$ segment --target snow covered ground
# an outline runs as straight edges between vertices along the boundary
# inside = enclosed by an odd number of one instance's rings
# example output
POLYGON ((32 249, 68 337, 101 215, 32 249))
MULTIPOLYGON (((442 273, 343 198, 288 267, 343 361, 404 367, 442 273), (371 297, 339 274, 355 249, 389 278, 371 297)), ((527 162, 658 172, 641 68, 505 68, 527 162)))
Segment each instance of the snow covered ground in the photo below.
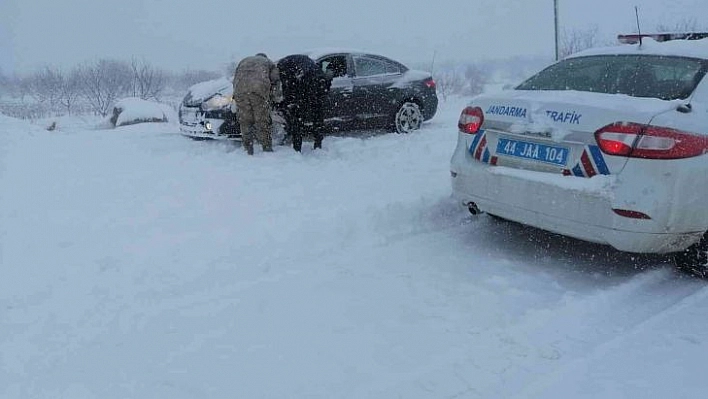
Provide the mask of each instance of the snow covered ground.
POLYGON ((77 121, 52 132, 0 115, 0 398, 702 398, 708 396, 708 290, 705 283, 674 272, 667 257, 634 256, 480 216, 474 218, 451 201, 448 162, 456 141, 456 122, 465 100, 449 100, 421 131, 408 135, 383 134, 365 138, 327 137, 323 151, 312 152, 310 142, 300 155, 285 147, 250 157, 230 143, 193 142, 177 134, 177 124, 145 124, 99 131, 77 121))

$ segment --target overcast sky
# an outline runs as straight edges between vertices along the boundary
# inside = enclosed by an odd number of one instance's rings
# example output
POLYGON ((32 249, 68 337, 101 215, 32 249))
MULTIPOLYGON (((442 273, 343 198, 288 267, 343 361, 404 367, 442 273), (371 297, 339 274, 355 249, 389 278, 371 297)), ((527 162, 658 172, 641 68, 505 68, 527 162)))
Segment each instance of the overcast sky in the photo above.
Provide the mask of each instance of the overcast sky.
MULTIPOLYGON (((113 1, 87 0, 0 0, 0 67, 2 71, 23 73, 44 65, 71 67, 81 62, 110 57, 127 60, 134 56, 171 70, 196 69, 220 70, 228 62, 261 51, 275 57, 312 48, 339 47, 363 49, 388 55, 406 63, 431 61, 435 52, 437 61, 502 58, 514 55, 553 55, 553 0, 221 0, 125 0, 113 1)), ((660 22, 670 25, 690 19, 703 28, 708 27, 708 0, 559 0, 561 26, 585 30, 595 25, 608 41, 618 33, 635 29, 634 5, 639 5, 643 30, 650 31, 660 22)))

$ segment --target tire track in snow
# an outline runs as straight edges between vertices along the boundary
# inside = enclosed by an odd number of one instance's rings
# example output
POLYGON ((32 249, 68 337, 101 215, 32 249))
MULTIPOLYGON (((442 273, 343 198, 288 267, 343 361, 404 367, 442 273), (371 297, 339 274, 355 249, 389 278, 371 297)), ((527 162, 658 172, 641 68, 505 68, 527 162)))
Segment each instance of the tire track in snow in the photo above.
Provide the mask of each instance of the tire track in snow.
POLYGON ((486 398, 493 397, 508 397, 523 391, 548 375, 565 369, 613 342, 619 342, 653 321, 678 308, 705 291, 701 284, 690 284, 663 269, 641 274, 618 286, 579 297, 569 291, 565 301, 555 308, 530 310, 517 322, 505 328, 496 328, 472 333, 464 354, 429 365, 417 373, 396 384, 381 384, 374 397, 389 397, 395 394, 404 397, 415 397, 424 394, 434 397, 486 398))
MULTIPOLYGON (((618 348, 625 349, 623 343, 629 341, 634 336, 650 331, 656 331, 652 328, 657 324, 662 327, 669 325, 665 322, 671 317, 678 315, 683 311, 704 304, 708 301, 708 290, 703 282, 697 282, 686 287, 678 297, 674 297, 667 303, 655 312, 628 326, 618 334, 593 346, 590 350, 583 351, 580 355, 562 363, 550 373, 541 376, 522 387, 516 394, 514 398, 522 398, 549 397, 542 391, 554 383, 558 383, 565 375, 570 377, 584 375, 579 368, 587 369, 586 363, 594 361, 600 363, 618 348)), ((675 392, 676 397, 683 397, 680 392, 675 392)), ((648 352, 653 348, 647 348, 648 352)))

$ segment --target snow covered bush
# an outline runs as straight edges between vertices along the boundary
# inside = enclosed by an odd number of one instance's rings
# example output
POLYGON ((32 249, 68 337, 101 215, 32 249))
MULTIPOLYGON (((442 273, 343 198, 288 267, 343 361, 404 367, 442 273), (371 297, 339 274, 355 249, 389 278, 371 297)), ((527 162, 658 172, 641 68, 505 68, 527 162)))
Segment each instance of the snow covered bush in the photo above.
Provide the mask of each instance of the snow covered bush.
POLYGON ((168 122, 168 113, 165 105, 155 102, 133 97, 118 100, 113 107, 112 114, 110 121, 111 125, 115 127, 140 123, 153 122, 168 122))

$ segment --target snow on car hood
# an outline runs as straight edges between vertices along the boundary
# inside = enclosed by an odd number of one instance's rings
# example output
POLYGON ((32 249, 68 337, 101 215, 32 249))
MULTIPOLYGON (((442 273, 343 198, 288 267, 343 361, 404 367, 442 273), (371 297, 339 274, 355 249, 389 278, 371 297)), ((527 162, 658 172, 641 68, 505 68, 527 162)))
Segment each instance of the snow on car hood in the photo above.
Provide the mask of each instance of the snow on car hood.
POLYGON ((203 82, 191 86, 184 100, 184 103, 194 104, 198 104, 202 102, 217 93, 226 96, 231 96, 233 91, 232 82, 228 79, 226 77, 203 82))

